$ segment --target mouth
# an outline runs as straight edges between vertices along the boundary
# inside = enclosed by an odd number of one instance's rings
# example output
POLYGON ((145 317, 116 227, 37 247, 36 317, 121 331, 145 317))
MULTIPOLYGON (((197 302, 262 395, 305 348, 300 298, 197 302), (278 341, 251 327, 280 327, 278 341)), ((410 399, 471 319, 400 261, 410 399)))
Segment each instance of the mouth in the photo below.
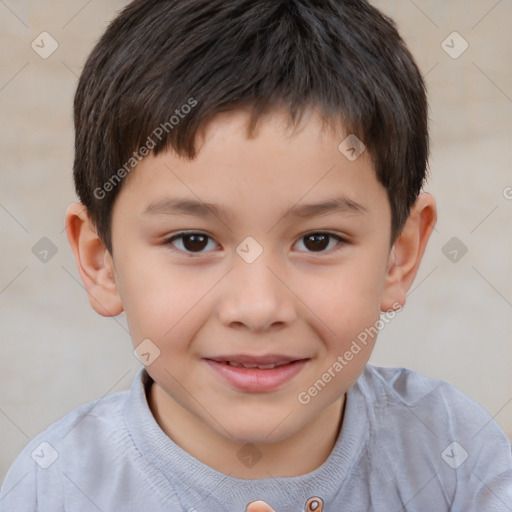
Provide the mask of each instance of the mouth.
POLYGON ((224 364, 235 367, 242 367, 248 369, 257 368, 261 370, 265 370, 272 369, 290 364, 295 362, 297 362, 293 360, 275 364, 247 363, 241 363, 233 361, 214 361, 219 363, 224 364))
POLYGON ((252 356, 241 355, 235 355, 231 356, 224 356, 212 358, 205 358, 206 363, 220 376, 233 387, 246 392, 262 392, 271 391, 286 383, 299 373, 309 360, 309 358, 301 358, 278 355, 252 356))
POLYGON ((269 354, 265 355, 256 356, 248 355, 229 355, 216 357, 207 359, 218 363, 225 364, 236 367, 243 367, 249 369, 254 368, 258 368, 263 370, 267 369, 271 369, 307 359, 308 358, 294 357, 277 354, 269 354))

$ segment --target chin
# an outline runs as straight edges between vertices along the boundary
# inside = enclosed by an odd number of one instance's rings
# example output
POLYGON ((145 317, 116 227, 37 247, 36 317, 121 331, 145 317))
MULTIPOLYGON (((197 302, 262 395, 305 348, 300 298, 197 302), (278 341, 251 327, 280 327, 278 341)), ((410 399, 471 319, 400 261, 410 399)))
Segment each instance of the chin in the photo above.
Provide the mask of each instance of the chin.
MULTIPOLYGON (((261 421, 257 422, 253 421, 239 424, 224 425, 226 429, 231 435, 228 439, 233 442, 242 444, 267 445, 283 441, 292 436, 297 431, 290 424, 285 428, 277 428, 282 426, 277 422, 261 421)), ((220 431, 220 435, 226 435, 226 431, 220 431)))

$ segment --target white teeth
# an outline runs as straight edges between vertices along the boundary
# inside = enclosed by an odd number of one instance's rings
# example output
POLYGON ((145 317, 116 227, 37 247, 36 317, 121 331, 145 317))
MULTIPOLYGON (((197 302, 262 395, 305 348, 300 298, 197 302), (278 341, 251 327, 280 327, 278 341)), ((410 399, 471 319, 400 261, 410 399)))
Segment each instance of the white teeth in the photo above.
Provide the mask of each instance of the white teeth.
POLYGON ((229 361, 225 362, 229 365, 236 367, 243 367, 249 369, 256 368, 265 370, 268 369, 272 369, 276 367, 277 366, 281 366, 288 363, 283 363, 278 365, 274 364, 258 365, 259 364, 245 363, 240 363, 229 361))

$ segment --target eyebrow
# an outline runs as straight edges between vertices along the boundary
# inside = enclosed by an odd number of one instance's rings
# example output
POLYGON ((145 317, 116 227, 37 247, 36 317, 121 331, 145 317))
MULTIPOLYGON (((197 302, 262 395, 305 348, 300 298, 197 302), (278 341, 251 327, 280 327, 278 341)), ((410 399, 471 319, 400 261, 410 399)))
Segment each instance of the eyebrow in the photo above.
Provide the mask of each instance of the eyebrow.
MULTIPOLYGON (((187 215, 201 217, 209 217, 213 215, 217 217, 234 218, 234 215, 222 206, 193 199, 185 198, 165 198, 156 201, 148 205, 142 215, 187 215)), ((290 216, 303 218, 323 215, 331 213, 360 214, 368 213, 368 209, 361 204, 345 196, 340 196, 323 201, 318 203, 298 204, 289 209, 282 217, 290 216)))

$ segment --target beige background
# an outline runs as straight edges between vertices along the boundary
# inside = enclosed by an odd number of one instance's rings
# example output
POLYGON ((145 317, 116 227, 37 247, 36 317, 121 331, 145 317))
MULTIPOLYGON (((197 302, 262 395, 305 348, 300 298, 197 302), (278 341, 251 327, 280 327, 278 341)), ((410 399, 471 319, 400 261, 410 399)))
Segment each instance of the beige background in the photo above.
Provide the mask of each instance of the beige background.
MULTIPOLYGON (((114 319, 100 317, 90 307, 63 230, 65 208, 75 197, 72 185, 73 142, 72 103, 78 76, 85 59, 109 21, 126 2, 119 0, 0 0, 0 28, 3 64, 0 68, 0 185, 0 224, 2 245, 0 273, 0 479, 27 440, 75 407, 110 393, 127 389, 140 363, 133 357, 124 315, 114 319), (45 60, 31 49, 31 43, 43 30, 52 34, 60 47, 45 60), (42 237, 49 238, 58 252, 44 264, 31 251, 42 237)), ((379 0, 374 3, 395 19, 426 77, 430 93, 432 150, 431 177, 427 188, 438 200, 439 221, 404 311, 383 330, 370 363, 386 366, 405 366, 452 383, 486 408, 512 437, 512 307, 511 238, 512 188, 512 80, 511 59, 512 2, 505 0, 379 0), (440 45, 454 31, 458 31, 470 46, 457 60, 449 56, 440 45), (441 250, 453 236, 467 247, 467 253, 454 264, 441 250)), ((452 52, 462 48, 460 39, 447 40, 452 52)))

